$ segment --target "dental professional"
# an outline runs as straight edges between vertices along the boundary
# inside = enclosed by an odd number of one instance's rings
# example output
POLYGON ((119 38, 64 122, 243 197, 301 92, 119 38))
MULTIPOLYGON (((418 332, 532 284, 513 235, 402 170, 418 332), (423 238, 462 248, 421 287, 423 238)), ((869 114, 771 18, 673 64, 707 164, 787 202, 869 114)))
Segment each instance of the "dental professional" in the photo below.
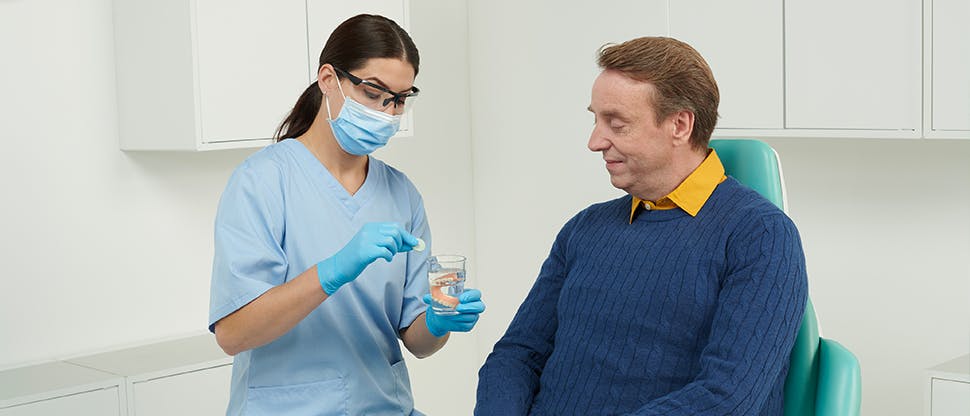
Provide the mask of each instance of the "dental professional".
POLYGON ((277 142, 248 157, 233 173, 220 200, 215 226, 215 251, 211 285, 209 327, 226 353, 234 356, 228 415, 422 415, 414 407, 409 379, 398 340, 414 355, 424 359, 445 345, 451 331, 470 331, 485 308, 479 290, 465 290, 456 316, 438 316, 428 306, 427 260, 432 240, 421 195, 405 174, 368 155, 386 144, 399 127, 400 118, 418 92, 413 83, 419 69, 419 52, 408 34, 392 20, 377 15, 359 15, 346 20, 333 31, 320 56, 317 78, 303 93, 277 132, 277 142), (424 241, 429 249, 420 251, 424 241))

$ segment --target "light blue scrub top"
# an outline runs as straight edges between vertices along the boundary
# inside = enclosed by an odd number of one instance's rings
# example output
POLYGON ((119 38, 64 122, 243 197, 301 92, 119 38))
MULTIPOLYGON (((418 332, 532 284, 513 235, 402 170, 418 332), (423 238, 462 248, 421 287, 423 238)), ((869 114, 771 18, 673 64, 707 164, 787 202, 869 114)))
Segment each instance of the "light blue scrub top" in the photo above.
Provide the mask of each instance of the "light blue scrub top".
POLYGON ((228 415, 421 415, 414 410, 410 384, 398 338, 398 330, 409 326, 427 307, 420 298, 428 291, 425 262, 430 252, 431 238, 422 198, 405 174, 371 157, 366 181, 352 196, 298 140, 286 139, 252 155, 233 172, 220 201, 215 226, 215 250, 210 299, 209 326, 248 303, 266 291, 293 278, 341 249, 366 222, 397 222, 414 235, 424 239, 430 249, 420 252, 398 253, 390 264, 380 259, 369 265, 356 280, 340 288, 291 330, 270 344, 237 354, 234 358, 228 415))

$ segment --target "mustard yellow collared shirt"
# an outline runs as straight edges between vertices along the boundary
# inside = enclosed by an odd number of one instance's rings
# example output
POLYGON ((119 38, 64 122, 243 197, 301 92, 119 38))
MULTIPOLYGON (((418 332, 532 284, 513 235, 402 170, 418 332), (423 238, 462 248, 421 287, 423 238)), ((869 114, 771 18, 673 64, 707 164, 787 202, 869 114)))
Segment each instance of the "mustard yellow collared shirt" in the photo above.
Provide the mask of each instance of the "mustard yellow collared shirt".
POLYGON ((716 187, 726 179, 725 170, 719 158, 714 150, 710 149, 708 156, 682 183, 669 194, 655 202, 641 199, 635 196, 632 199, 632 204, 630 218, 630 224, 642 210, 665 210, 680 208, 692 216, 696 216, 716 187))

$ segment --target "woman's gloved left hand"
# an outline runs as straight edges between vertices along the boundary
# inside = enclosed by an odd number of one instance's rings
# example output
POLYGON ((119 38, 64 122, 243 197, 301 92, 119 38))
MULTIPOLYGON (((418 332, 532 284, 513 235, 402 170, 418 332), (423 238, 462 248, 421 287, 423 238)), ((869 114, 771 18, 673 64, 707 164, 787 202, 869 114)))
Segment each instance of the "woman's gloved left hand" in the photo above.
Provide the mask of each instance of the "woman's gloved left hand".
POLYGON ((457 314, 451 315, 439 315, 434 312, 431 306, 432 299, 430 294, 426 294, 422 300, 428 305, 426 311, 426 323, 429 330, 435 337, 441 337, 450 332, 467 332, 471 330, 477 322, 481 313, 485 311, 485 305, 481 300, 481 292, 476 289, 467 289, 458 298, 460 303, 456 308, 457 314))

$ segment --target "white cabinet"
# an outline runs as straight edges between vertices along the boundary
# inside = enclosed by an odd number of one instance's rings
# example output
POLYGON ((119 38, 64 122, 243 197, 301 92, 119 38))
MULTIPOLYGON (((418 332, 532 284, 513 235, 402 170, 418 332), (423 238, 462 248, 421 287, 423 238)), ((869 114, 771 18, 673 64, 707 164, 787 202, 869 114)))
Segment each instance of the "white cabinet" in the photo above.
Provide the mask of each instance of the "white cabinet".
POLYGON ((932 368, 927 371, 925 416, 963 416, 970 415, 970 355, 965 355, 932 368))
POLYGON ((967 19, 970 15, 970 0, 924 0, 924 47, 925 53, 924 80, 925 102, 928 104, 924 110, 924 128, 927 137, 957 138, 970 138, 970 27, 967 23, 967 19))
POLYGON ((239 140, 258 140, 272 137, 276 128, 308 84, 304 77, 306 50, 305 0, 245 1, 221 0, 197 0, 195 24, 199 105, 202 139, 209 143, 222 143, 239 140))
POLYGON ((275 129, 306 86, 306 43, 305 4, 303 0, 260 1, 196 0, 161 1, 147 0, 119 0, 114 2, 115 39, 120 143, 123 150, 200 150, 260 146, 270 143, 275 129))
POLYGON ((141 380, 132 381, 130 385, 131 406, 129 416, 208 415, 224 414, 228 403, 232 366, 227 364, 218 366, 141 380), (200 392, 206 392, 203 396, 200 392))
POLYGON ((228 403, 231 378, 232 360, 217 345, 213 335, 208 334, 176 339, 98 354, 82 356, 31 366, 0 371, 0 416, 70 415, 85 416, 143 416, 182 415, 186 416, 224 414, 228 403))
POLYGON ((36 416, 59 415, 95 416, 121 415, 124 408, 123 380, 116 375, 63 362, 53 362, 12 369, 0 372, 0 416, 36 416))
POLYGON ((387 0, 363 5, 359 2, 327 2, 326 8, 315 0, 243 1, 217 0, 115 0, 114 5, 115 42, 120 145, 123 150, 204 150, 263 146, 271 143, 276 129, 315 75, 320 50, 330 31, 344 18, 365 10, 407 20, 407 0, 387 0))
POLYGON ((837 0, 787 0, 785 4, 785 23, 786 129, 823 129, 868 131, 884 131, 876 134, 883 137, 918 137, 921 124, 921 3, 913 0, 859 0, 848 2, 837 0))
MULTIPOLYGON (((788 0, 781 2, 769 0, 747 0, 721 3, 696 0, 683 0, 669 3, 670 35, 687 42, 699 50, 711 66, 721 92, 720 118, 714 135, 720 137, 842 137, 917 138, 923 136, 923 53, 922 32, 924 25, 921 2, 909 0, 860 0, 849 2, 834 0, 788 0)), ((956 29, 943 27, 949 33, 943 36, 951 43, 949 56, 967 50, 966 33, 950 33, 956 29)), ((948 63, 945 70, 960 81, 947 81, 948 86, 967 81, 966 69, 948 63)), ((951 102, 970 99, 970 92, 947 89, 949 108, 959 108, 951 102)), ((938 116, 967 123, 970 118, 957 114, 938 116)), ((966 0, 926 0, 960 2, 966 8, 966 0)), ((952 24, 965 32, 966 25, 952 24)), ((954 10, 956 16, 966 16, 954 10)))
POLYGON ((46 399, 36 402, 4 409, 0 409, 0 416, 45 416, 58 415, 97 416, 120 415, 118 387, 80 393, 79 394, 46 399))
POLYGON ((717 126, 721 133, 728 134, 730 129, 780 129, 784 127, 784 70, 782 14, 782 3, 776 0, 765 0, 718 2, 702 0, 669 1, 669 24, 671 36, 686 42, 698 50, 711 67, 720 91, 719 119, 717 126))
POLYGON ((94 355, 69 359, 68 362, 105 371, 125 377, 125 387, 127 395, 127 416, 176 415, 207 415, 224 413, 228 403, 231 374, 231 360, 219 347, 210 333, 198 336, 178 339, 94 355))

